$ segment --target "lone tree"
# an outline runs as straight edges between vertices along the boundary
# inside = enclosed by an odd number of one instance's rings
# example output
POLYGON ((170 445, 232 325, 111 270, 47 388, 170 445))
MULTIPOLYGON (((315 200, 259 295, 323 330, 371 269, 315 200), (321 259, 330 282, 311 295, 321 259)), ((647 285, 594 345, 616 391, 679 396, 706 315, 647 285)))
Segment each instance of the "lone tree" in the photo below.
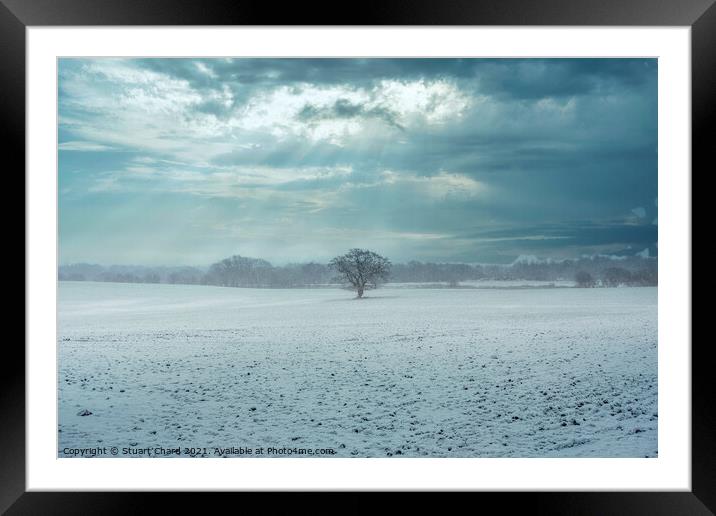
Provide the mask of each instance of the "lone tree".
POLYGON ((391 264, 388 259, 372 251, 354 248, 344 255, 334 258, 329 265, 339 273, 341 279, 349 283, 356 292, 358 298, 362 298, 365 288, 377 288, 379 281, 388 279, 391 264))

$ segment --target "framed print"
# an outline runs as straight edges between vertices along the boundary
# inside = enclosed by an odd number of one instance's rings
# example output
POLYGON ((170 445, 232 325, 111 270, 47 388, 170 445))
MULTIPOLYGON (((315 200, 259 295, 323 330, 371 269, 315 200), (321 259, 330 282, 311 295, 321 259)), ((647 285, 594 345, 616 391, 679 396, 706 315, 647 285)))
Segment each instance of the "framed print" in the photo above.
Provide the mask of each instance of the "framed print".
POLYGON ((529 6, 456 2, 447 7, 383 3, 347 21, 291 10, 273 13, 252 3, 155 2, 141 7, 107 0, 100 11, 81 1, 3 2, 2 17, 5 139, 26 176, 26 347, 13 349, 25 373, 3 378, 5 415, 2 507, 10 514, 74 511, 107 512, 150 491, 318 491, 519 491, 550 513, 708 514, 713 508, 713 426, 707 394, 712 388, 704 345, 691 340, 691 169, 705 166, 708 129, 713 125, 714 7, 707 1, 686 2, 679 9, 642 3, 542 2, 529 6))

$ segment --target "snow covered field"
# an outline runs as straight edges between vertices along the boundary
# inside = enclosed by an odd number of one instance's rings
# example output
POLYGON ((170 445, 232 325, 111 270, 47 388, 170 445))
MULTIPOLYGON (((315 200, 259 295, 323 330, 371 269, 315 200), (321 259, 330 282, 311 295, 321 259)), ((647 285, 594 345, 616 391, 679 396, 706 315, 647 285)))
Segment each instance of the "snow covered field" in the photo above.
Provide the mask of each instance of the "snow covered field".
MULTIPOLYGON (((528 280, 502 280, 483 279, 479 280, 463 280, 458 282, 456 288, 497 288, 501 289, 514 288, 532 288, 575 287, 575 282, 571 280, 556 280, 550 281, 528 280)), ((387 283, 384 287, 391 288, 443 288, 452 286, 447 282, 412 282, 410 283, 387 283)))
POLYGON ((121 456, 156 456, 156 450, 191 447, 198 456, 237 456, 242 448, 335 449, 335 457, 653 457, 657 455, 657 288, 577 289, 383 289, 369 292, 364 300, 353 300, 349 291, 324 289, 308 290, 240 289, 198 286, 60 282, 58 308, 59 457, 77 454, 79 448, 118 446, 121 456))

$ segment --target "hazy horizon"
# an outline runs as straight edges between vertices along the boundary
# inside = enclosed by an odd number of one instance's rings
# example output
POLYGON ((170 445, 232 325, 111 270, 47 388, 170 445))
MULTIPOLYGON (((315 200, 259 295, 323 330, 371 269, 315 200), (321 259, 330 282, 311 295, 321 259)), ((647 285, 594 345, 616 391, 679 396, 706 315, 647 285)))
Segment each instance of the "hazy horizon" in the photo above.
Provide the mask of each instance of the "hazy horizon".
MULTIPOLYGON (((558 258, 530 255, 520 255, 514 260, 502 262, 478 262, 446 261, 406 260, 396 261, 390 260, 394 264, 409 264, 410 262, 478 266, 488 267, 493 266, 508 266, 517 263, 559 263, 570 260, 575 261, 601 259, 612 260, 616 262, 629 259, 658 259, 658 257, 648 254, 648 247, 640 252, 632 254, 613 255, 604 254, 586 255, 570 258, 558 258)), ((208 268, 215 263, 235 255, 231 255, 220 258, 210 263, 167 263, 157 264, 129 263, 102 263, 83 261, 59 263, 57 267, 68 267, 80 265, 86 265, 108 267, 167 268, 179 268, 183 267, 208 268)), ((326 265, 329 261, 309 260, 302 261, 292 260, 283 262, 267 260, 274 267, 284 267, 292 265, 303 265, 311 263, 326 265)), ((256 256, 237 255, 244 258, 257 259, 266 259, 256 256)))
POLYGON ((398 263, 410 261, 485 264, 508 264, 522 254, 561 259, 592 255, 634 255, 646 249, 657 255, 657 59, 174 59, 64 58, 59 60, 59 262, 136 266, 207 266, 233 254, 264 259, 275 265, 327 261, 353 247, 370 248, 398 263))

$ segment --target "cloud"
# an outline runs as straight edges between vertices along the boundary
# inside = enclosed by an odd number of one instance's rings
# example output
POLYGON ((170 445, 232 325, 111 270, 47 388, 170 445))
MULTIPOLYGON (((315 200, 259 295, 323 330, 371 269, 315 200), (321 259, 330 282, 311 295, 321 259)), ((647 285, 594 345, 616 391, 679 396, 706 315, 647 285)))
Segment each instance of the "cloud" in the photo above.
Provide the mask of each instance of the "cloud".
POLYGON ((638 208, 633 208, 631 211, 637 218, 642 219, 646 217, 646 212, 645 208, 641 207, 636 207, 638 208))
POLYGON ((470 177, 463 174, 441 171, 434 175, 428 176, 420 176, 413 174, 388 170, 382 173, 378 182, 381 187, 388 185, 395 186, 405 191, 406 196, 415 193, 431 198, 443 200, 448 198, 463 197, 472 198, 487 191, 486 185, 470 177))
POLYGON ((88 191, 92 193, 102 193, 107 192, 118 191, 121 189, 118 183, 118 178, 110 176, 108 177, 101 177, 96 179, 93 183, 88 186, 88 191))
POLYGON ((317 107, 307 103, 296 116, 301 122, 314 123, 329 120, 341 120, 358 118, 367 119, 376 119, 384 122, 388 125, 396 128, 402 131, 405 128, 398 122, 398 114, 385 107, 373 107, 369 109, 362 105, 358 104, 353 104, 349 101, 345 99, 338 99, 333 106, 327 107, 317 107))
POLYGON ((264 130, 279 138, 295 135, 306 137, 313 141, 325 140, 337 145, 345 145, 350 138, 359 133, 375 129, 374 121, 383 122, 386 127, 402 130, 420 124, 442 124, 452 117, 459 117, 470 104, 470 97, 461 92, 458 87, 446 81, 393 81, 380 81, 370 88, 345 85, 316 85, 303 83, 290 86, 283 86, 255 96, 234 116, 234 123, 239 127, 249 130, 264 130))
POLYGON ((104 151, 113 149, 113 147, 106 145, 98 143, 82 141, 69 141, 58 144, 58 149, 64 151, 93 152, 104 151))
POLYGON ((104 190, 111 184, 111 189, 132 192, 153 190, 158 191, 190 194, 209 197, 253 197, 280 193, 276 188, 297 183, 326 181, 350 176, 353 170, 349 167, 302 167, 292 168, 250 167, 206 167, 199 169, 186 164, 170 161, 139 158, 134 160, 122 169, 101 173, 90 186, 90 191, 104 190))
POLYGON ((399 257, 478 261, 493 258, 508 262, 521 254, 575 256, 650 247, 657 238, 657 64, 655 59, 172 59, 71 59, 59 60, 59 175, 61 240, 91 253, 101 233, 110 232, 128 248, 168 238, 146 221, 153 218, 176 229, 177 236, 218 253, 232 250, 224 235, 208 228, 241 228, 242 244, 256 251, 280 252, 272 240, 295 252, 332 252, 331 231, 345 231, 357 246, 361 240, 379 243, 399 257), (245 224, 252 220, 251 241, 245 224))

